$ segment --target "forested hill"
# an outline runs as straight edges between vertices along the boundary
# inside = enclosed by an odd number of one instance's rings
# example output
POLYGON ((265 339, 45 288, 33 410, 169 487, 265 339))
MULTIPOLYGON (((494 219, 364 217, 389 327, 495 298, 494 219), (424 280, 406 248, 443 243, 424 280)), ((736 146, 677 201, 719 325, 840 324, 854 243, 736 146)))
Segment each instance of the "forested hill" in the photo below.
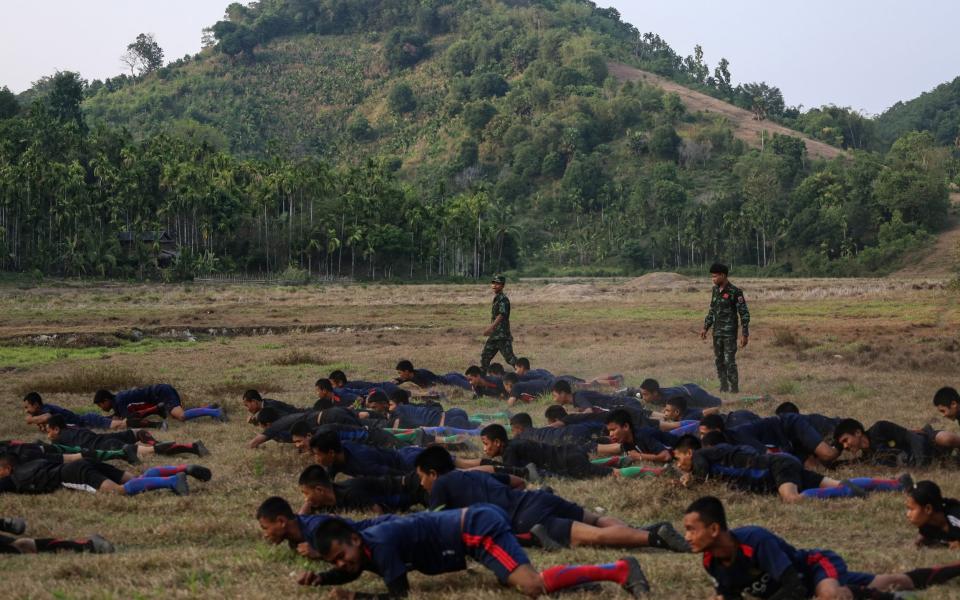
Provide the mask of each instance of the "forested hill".
POLYGON ((960 150, 960 76, 951 82, 942 84, 933 90, 907 102, 899 102, 877 118, 878 135, 883 143, 890 144, 898 138, 912 131, 929 131, 939 145, 953 146, 960 150))
POLYGON ((834 134, 786 110, 780 90, 762 82, 734 86, 728 61, 708 65, 700 48, 683 58, 658 36, 623 22, 616 11, 582 0, 266 0, 248 5, 230 4, 225 19, 211 26, 209 48, 163 66, 161 50, 145 38, 130 46, 143 58, 140 75, 86 83, 78 74, 62 73, 43 81, 11 107, 0 94, 0 267, 68 274, 151 275, 157 244, 120 244, 143 232, 168 231, 180 249, 164 276, 179 277, 212 270, 308 270, 314 273, 374 277, 480 276, 493 271, 619 273, 650 269, 699 269, 716 259, 768 273, 860 274, 893 267, 897 255, 922 242, 945 221, 952 159, 926 134, 907 134, 883 154, 850 151, 845 158, 822 163, 830 148, 809 154, 803 140, 764 119, 794 120, 825 140, 834 134), (750 129, 691 103, 687 90, 749 110, 756 120, 750 129), (654 72, 674 90, 612 76, 610 62, 654 72))

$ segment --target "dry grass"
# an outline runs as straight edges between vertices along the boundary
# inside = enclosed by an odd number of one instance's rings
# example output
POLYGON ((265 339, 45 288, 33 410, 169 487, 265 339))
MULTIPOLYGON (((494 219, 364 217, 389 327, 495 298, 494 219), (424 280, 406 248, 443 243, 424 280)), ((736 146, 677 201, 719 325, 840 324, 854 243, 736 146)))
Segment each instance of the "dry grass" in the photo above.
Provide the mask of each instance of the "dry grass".
POLYGON ((154 379, 148 374, 134 368, 98 361, 86 361, 95 363, 76 367, 63 374, 52 376, 45 376, 38 373, 18 384, 17 391, 24 393, 34 391, 43 394, 92 394, 100 389, 115 390, 154 383, 154 379))
MULTIPOLYGON (((141 354, 108 353, 106 358, 67 358, 4 373, 6 413, 0 419, 0 438, 34 436, 19 417, 20 390, 39 388, 50 402, 89 411, 92 390, 165 380, 177 386, 188 406, 214 400, 224 403, 235 417, 227 426, 211 422, 174 423, 161 439, 204 440, 214 453, 204 461, 216 476, 185 499, 158 492, 134 498, 96 497, 64 490, 47 496, 0 496, 0 514, 25 516, 35 536, 101 533, 118 543, 119 553, 109 557, 64 555, 4 558, 0 563, 3 598, 237 598, 316 597, 317 590, 299 590, 289 575, 307 565, 284 548, 269 547, 260 541, 252 513, 264 497, 275 494, 297 501, 296 476, 306 462, 287 447, 269 446, 254 452, 243 445, 256 431, 242 421, 240 393, 251 387, 301 406, 312 402, 313 381, 330 370, 328 348, 353 378, 386 379, 401 356, 438 372, 461 370, 478 359, 489 298, 486 285, 476 286, 341 286, 282 289, 231 287, 50 287, 28 290, 0 289, 0 338, 56 332, 110 333, 120 328, 182 328, 185 313, 201 318, 191 329, 330 325, 347 329, 201 340, 197 343, 155 347, 141 354), (315 358, 279 366, 275 360, 299 356, 315 358)), ((939 421, 928 400, 940 385, 957 385, 959 311, 956 292, 904 282, 809 280, 736 281, 746 291, 754 321, 750 346, 739 355, 744 395, 772 394, 778 400, 792 400, 808 410, 872 420, 885 417, 912 426, 956 427, 939 421)), ((515 349, 553 371, 589 375, 619 371, 634 385, 650 375, 667 384, 694 381, 716 390, 710 346, 696 338, 709 295, 708 283, 695 281, 677 289, 639 292, 609 281, 589 282, 565 294, 562 281, 517 283, 507 288, 514 306, 515 349)), ((856 569, 881 571, 956 560, 956 552, 912 549, 914 532, 904 520, 901 497, 881 494, 866 499, 783 506, 774 499, 732 492, 712 486, 686 491, 655 480, 551 483, 561 495, 637 523, 666 518, 678 524, 684 506, 703 492, 725 497, 733 524, 758 524, 774 528, 798 546, 834 548, 856 569)), ((655 587, 654 598, 707 597, 710 584, 696 557, 645 552, 638 554, 655 587)), ((483 568, 475 567, 469 573, 412 580, 418 596, 446 600, 508 595, 483 568)), ((577 549, 551 555, 536 551, 530 554, 536 565, 611 560, 623 554, 615 550, 577 549)), ((954 472, 935 469, 917 475, 937 479, 952 496, 960 496, 960 482, 954 472)), ((446 404, 478 411, 494 408, 493 401, 473 402, 457 395, 446 404)), ((953 598, 960 595, 960 583, 923 593, 922 598, 953 598)), ((369 574, 350 589, 383 590, 376 578, 369 574)), ((540 420, 545 402, 523 407, 540 420)), ((759 413, 771 414, 775 401, 754 407, 759 413)), ((861 468, 858 473, 894 474, 861 468)))
POLYGON ((319 353, 298 349, 293 349, 271 360, 271 364, 279 366, 319 365, 330 364, 331 361, 325 359, 319 353))

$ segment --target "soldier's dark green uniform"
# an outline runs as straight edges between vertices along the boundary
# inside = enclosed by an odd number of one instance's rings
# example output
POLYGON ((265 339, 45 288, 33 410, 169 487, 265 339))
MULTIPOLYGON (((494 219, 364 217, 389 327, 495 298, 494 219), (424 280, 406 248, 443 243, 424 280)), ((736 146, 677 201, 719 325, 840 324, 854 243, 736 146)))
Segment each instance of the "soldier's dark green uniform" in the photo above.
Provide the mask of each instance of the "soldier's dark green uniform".
POLYGON ((716 367, 721 386, 721 391, 739 392, 739 379, 736 361, 738 330, 738 319, 742 327, 744 337, 748 337, 750 316, 742 290, 727 281, 724 287, 713 286, 710 308, 704 322, 704 331, 713 328, 713 343, 716 367))
MULTIPOLYGON (((517 358, 514 354, 512 346, 512 337, 510 329, 510 300, 502 291, 493 298, 491 310, 491 323, 501 314, 503 318, 486 340, 481 355, 481 368, 486 372, 494 356, 499 352, 507 363, 512 366, 516 364, 517 358)), ((502 285, 505 283, 505 277, 497 274, 490 283, 498 283, 502 285)))

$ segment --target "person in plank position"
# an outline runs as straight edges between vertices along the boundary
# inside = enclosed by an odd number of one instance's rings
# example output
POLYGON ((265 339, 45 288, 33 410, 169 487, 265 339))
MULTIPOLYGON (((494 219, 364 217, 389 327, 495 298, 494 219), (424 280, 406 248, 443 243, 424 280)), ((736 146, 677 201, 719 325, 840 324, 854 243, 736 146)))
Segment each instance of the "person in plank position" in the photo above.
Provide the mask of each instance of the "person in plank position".
MULTIPOLYGON (((97 534, 82 539, 13 537, 0 534, 0 554, 24 554, 74 552, 86 552, 99 554, 112 553, 115 549, 110 542, 97 534)), ((15 537, 22 535, 26 529, 26 522, 20 518, 0 518, 0 532, 12 533, 15 537)))
POLYGON ((141 418, 151 415, 157 415, 163 418, 169 416, 181 422, 202 417, 208 417, 226 422, 226 415, 222 408, 212 405, 204 407, 184 410, 179 394, 175 388, 168 384, 158 384, 144 387, 125 390, 114 394, 108 390, 102 389, 97 391, 94 397, 94 402, 104 413, 113 413, 118 418, 126 419, 130 417, 141 418))
POLYGON ((828 549, 798 549, 765 528, 750 526, 729 529, 723 503, 715 497, 707 496, 694 501, 685 511, 684 522, 685 537, 693 552, 703 554, 703 566, 714 581, 716 597, 726 599, 740 598, 744 595, 761 598, 790 599, 817 598, 822 600, 891 599, 902 597, 888 592, 895 590, 914 590, 944 583, 960 575, 960 563, 930 568, 919 568, 904 573, 876 574, 849 571, 844 559, 828 549))
POLYGON ((211 477, 210 470, 198 465, 180 465, 150 468, 139 477, 108 464, 81 460, 65 463, 54 457, 21 461, 14 455, 8 453, 0 457, 0 492, 27 494, 51 493, 64 487, 130 496, 153 490, 168 489, 179 495, 186 495, 190 492, 185 476, 190 475, 202 481, 208 481, 211 477))
POLYGON ((593 513, 580 506, 548 492, 517 489, 509 476, 472 471, 456 470, 452 456, 444 449, 436 446, 425 450, 416 459, 417 473, 421 486, 429 495, 429 510, 463 508, 482 503, 494 504, 504 510, 509 516, 512 529, 515 534, 531 533, 545 549, 552 550, 583 545, 614 547, 655 547, 686 553, 687 546, 669 523, 660 523, 640 529, 631 528, 618 519, 593 513))
POLYGON ((378 597, 401 598, 408 596, 410 589, 407 573, 415 570, 428 575, 457 572, 467 569, 466 558, 472 558, 494 573, 501 584, 517 589, 529 597, 536 597, 591 582, 609 581, 617 583, 635 598, 649 591, 649 584, 636 558, 629 557, 604 565, 560 566, 547 569, 541 573, 535 570, 510 529, 509 522, 503 510, 488 504, 480 504, 469 508, 417 514, 388 521, 361 531, 340 519, 332 519, 317 529, 316 545, 322 559, 336 566, 343 576, 334 580, 320 579, 313 573, 304 573, 299 580, 302 585, 345 584, 359 578, 364 571, 371 571, 381 577, 387 588, 387 593, 378 597))
POLYGON ((127 430, 101 434, 94 433, 88 429, 67 427, 62 415, 54 415, 47 423, 47 436, 51 443, 93 450, 123 450, 132 445, 136 450, 136 456, 141 459, 147 456, 160 455, 192 454, 202 457, 211 454, 201 440, 186 444, 175 442, 162 442, 155 439, 145 430, 127 430))
POLYGON ((310 465, 301 473, 298 483, 304 502, 300 510, 301 515, 333 510, 346 511, 371 511, 379 514, 405 511, 418 504, 427 504, 417 478, 414 474, 371 477, 367 476, 355 477, 334 483, 321 465, 310 465))
POLYGON ((722 433, 712 432, 704 436, 703 443, 694 436, 683 436, 674 449, 677 467, 683 474, 681 483, 690 484, 694 479, 701 480, 713 478, 728 482, 733 487, 757 493, 777 493, 784 502, 792 503, 811 498, 823 499, 862 496, 869 491, 900 491, 913 484, 910 476, 905 474, 895 480, 878 478, 860 477, 839 481, 805 469, 798 459, 788 454, 761 454, 749 446, 737 446, 726 443, 722 433))

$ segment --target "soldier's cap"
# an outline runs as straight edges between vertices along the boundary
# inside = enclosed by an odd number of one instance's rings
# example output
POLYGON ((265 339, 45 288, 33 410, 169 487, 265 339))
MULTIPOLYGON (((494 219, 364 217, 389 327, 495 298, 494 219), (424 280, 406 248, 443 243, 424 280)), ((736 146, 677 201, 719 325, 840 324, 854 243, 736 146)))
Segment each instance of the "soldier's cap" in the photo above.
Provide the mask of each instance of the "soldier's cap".
POLYGON ((500 274, 496 274, 491 280, 491 283, 503 285, 505 285, 506 281, 506 277, 500 274))

